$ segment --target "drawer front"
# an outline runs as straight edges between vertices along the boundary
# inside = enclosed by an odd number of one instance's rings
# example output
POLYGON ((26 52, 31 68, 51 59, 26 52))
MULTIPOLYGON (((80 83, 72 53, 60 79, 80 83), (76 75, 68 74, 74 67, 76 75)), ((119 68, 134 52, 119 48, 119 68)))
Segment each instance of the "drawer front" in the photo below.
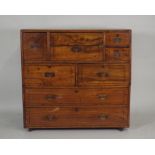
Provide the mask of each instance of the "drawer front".
POLYGON ((57 46, 61 46, 76 45, 100 45, 104 43, 104 33, 51 33, 50 37, 51 39, 50 38, 51 45, 57 46))
POLYGON ((24 68, 24 85, 27 87, 45 87, 49 88, 48 87, 70 86, 74 86, 75 82, 75 66, 73 65, 25 65, 24 68))
POLYGON ((128 32, 107 32, 106 35, 106 47, 129 47, 130 45, 130 33, 128 32))
POLYGON ((95 105, 102 105, 100 106, 105 105, 127 105, 128 103, 128 89, 126 88, 113 88, 111 89, 81 89, 79 90, 80 94, 80 98, 81 98, 82 105, 89 105, 87 106, 92 105, 92 106, 95 105))
POLYGON ((93 127, 97 128, 98 127, 113 127, 128 126, 128 112, 127 108, 112 108, 104 107, 106 108, 96 107, 53 107, 51 108, 27 108, 26 111, 26 127, 41 128, 74 128, 83 127, 81 128, 93 127))
POLYGON ((26 106, 51 106, 58 105, 62 106, 67 105, 73 105, 80 102, 80 99, 76 89, 59 89, 53 88, 55 89, 26 89, 25 92, 25 102, 26 106))
POLYGON ((99 87, 108 85, 109 86, 116 86, 128 85, 129 83, 129 66, 127 65, 109 65, 91 64, 82 64, 81 66, 80 64, 79 71, 78 84, 81 86, 99 86, 99 87))
POLYGON ((72 46, 59 46, 51 47, 52 59, 55 60, 74 61, 99 61, 103 60, 103 46, 87 46, 76 45, 72 46))
POLYGON ((27 32, 22 34, 22 41, 23 53, 24 59, 25 61, 38 60, 45 60, 46 56, 47 46, 47 37, 46 33, 36 33, 38 32, 30 33, 27 32))
POLYGON ((27 107, 42 106, 57 106, 55 105, 62 106, 73 106, 78 105, 83 106, 107 105, 127 105, 128 103, 128 89, 126 88, 117 89, 112 88, 114 89, 26 89, 25 92, 25 104, 27 107))
POLYGON ((128 48, 106 48, 105 53, 105 58, 106 62, 113 63, 125 63, 130 61, 130 49, 128 48))

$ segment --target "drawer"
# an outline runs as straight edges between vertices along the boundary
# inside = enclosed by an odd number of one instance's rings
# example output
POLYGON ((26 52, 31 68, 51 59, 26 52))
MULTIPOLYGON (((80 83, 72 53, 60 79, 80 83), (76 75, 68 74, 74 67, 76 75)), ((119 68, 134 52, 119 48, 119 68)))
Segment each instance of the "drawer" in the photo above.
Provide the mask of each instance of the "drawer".
POLYGON ((103 46, 100 45, 96 46, 87 46, 79 45, 76 45, 72 46, 57 46, 51 47, 51 50, 52 60, 56 60, 73 61, 99 61, 103 60, 103 50, 104 52, 103 46))
POLYGON ((104 44, 104 33, 51 33, 50 38, 51 45, 56 46, 77 45, 97 45, 104 44))
POLYGON ((109 86, 127 86, 129 83, 129 65, 116 65, 108 64, 110 65, 100 64, 81 64, 78 71, 79 73, 78 80, 78 84, 81 86, 96 86, 100 87, 109 86))
POLYGON ((79 90, 80 98, 83 106, 84 105, 89 105, 87 106, 93 105, 91 106, 96 105, 100 106, 109 105, 127 105, 128 103, 128 89, 126 88, 117 88, 105 89, 101 89, 97 88, 99 89, 81 89, 79 90))
POLYGON ((24 68, 24 72, 23 70, 24 76, 24 85, 27 87, 48 87, 46 88, 50 87, 69 86, 74 86, 75 82, 75 66, 73 65, 25 65, 24 68))
POLYGON ((76 88, 78 89, 26 89, 25 92, 25 105, 28 107, 32 107, 37 106, 35 107, 42 106, 57 106, 55 105, 62 106, 73 106, 77 105, 84 106, 103 105, 127 105, 128 103, 128 90, 127 88, 123 88, 103 89, 80 89, 76 88))
POLYGON ((62 88, 64 89, 59 89, 53 88, 55 89, 26 89, 25 92, 25 102, 26 106, 50 106, 57 105, 61 106, 68 105, 72 105, 76 104, 80 102, 80 99, 76 89, 68 89, 62 88))
POLYGON ((129 47, 130 43, 130 32, 107 32, 106 35, 106 47, 129 47))
POLYGON ((46 33, 42 32, 32 32, 34 33, 30 32, 26 32, 22 34, 22 41, 23 53, 24 59, 25 61, 38 60, 45 60, 46 56, 47 46, 47 37, 46 33))
POLYGON ((125 63, 130 61, 130 49, 128 48, 106 48, 105 53, 105 58, 106 62, 113 63, 125 63))
POLYGON ((26 111, 26 127, 31 128, 77 128, 79 127, 84 128, 93 127, 91 128, 114 127, 128 127, 128 112, 127 108, 119 107, 120 108, 114 107, 113 108, 107 107, 103 108, 99 107, 53 107, 51 108, 27 108, 26 111))

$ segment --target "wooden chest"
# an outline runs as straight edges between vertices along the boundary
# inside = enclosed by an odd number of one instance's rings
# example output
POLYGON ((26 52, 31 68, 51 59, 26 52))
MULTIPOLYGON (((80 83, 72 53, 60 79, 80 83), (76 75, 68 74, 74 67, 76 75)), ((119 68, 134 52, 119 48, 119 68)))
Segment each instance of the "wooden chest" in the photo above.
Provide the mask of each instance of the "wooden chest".
POLYGON ((21 41, 22 63, 23 98, 24 127, 29 129, 40 128, 128 128, 129 126, 130 89, 131 79, 131 30, 21 30, 21 41))

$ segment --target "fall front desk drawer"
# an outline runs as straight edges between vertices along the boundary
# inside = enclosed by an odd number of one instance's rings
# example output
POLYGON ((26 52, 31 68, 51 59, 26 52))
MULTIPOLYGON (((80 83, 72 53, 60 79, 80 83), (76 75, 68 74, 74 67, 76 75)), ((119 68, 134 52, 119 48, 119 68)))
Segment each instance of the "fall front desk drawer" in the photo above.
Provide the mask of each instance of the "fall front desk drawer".
POLYGON ((98 87, 109 85, 117 86, 128 85, 129 83, 129 66, 124 64, 125 65, 116 65, 94 64, 83 64, 79 65, 79 71, 78 82, 80 86, 100 86, 98 87))
POLYGON ((119 107, 112 108, 104 107, 105 108, 97 107, 53 107, 51 108, 26 108, 26 125, 27 127, 40 128, 69 128, 73 127, 77 128, 80 127, 85 128, 90 127, 128 127, 128 112, 127 108, 119 107))
POLYGON ((71 61, 69 60, 76 61, 99 61, 103 60, 104 34, 100 33, 51 33, 50 41, 51 49, 52 60, 58 60, 71 61))
POLYGON ((54 105, 63 106, 73 106, 77 105, 82 106, 91 106, 100 105, 98 106, 107 105, 127 105, 128 103, 128 88, 122 88, 102 89, 80 89, 77 88, 73 89, 26 89, 25 92, 25 106, 29 107, 46 106, 56 106, 54 105))
POLYGON ((62 46, 66 45, 64 46, 73 45, 99 45, 104 44, 104 33, 89 33, 83 32, 85 33, 51 33, 50 38, 50 44, 54 46, 62 46))
POLYGON ((73 65, 25 65, 24 68, 24 85, 27 87, 46 87, 63 86, 74 86, 75 82, 75 66, 73 65))

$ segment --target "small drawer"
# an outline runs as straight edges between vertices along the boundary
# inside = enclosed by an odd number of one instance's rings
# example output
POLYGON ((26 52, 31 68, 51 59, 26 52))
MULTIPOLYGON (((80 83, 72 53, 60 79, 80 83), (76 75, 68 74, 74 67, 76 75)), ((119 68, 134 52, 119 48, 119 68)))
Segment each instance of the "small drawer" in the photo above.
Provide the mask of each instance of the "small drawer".
POLYGON ((106 47, 129 47, 130 45, 130 32, 107 32, 106 35, 106 47))
POLYGON ((108 64, 110 65, 100 64, 81 64, 79 68, 78 84, 81 86, 96 86, 100 87, 109 86, 128 86, 129 82, 129 65, 124 64, 122 65, 116 65, 108 64))
POLYGON ((106 62, 113 63, 125 63, 130 61, 130 49, 128 48, 106 48, 105 53, 105 58, 106 62))
POLYGON ((77 45, 99 45, 104 44, 104 33, 51 33, 50 38, 51 46, 60 46, 77 45))
POLYGON ((23 70, 24 76, 24 85, 27 87, 39 87, 43 88, 56 87, 70 86, 74 86, 75 82, 75 66, 73 65, 25 65, 24 68, 24 72, 23 70))
POLYGON ((91 128, 116 127, 128 127, 128 112, 127 108, 119 107, 120 108, 114 107, 103 107, 105 108, 97 107, 53 107, 49 108, 27 108, 26 111, 26 127, 31 128, 91 128))
POLYGON ((31 61, 36 60, 34 61, 41 60, 45 60, 46 56, 47 46, 47 36, 45 32, 33 32, 29 33, 31 32, 26 32, 22 34, 22 42, 23 52, 24 60, 27 61, 31 61))
POLYGON ((62 89, 58 89, 54 88, 56 89, 26 89, 25 92, 25 106, 30 107, 49 106, 76 106, 74 105, 81 106, 86 106, 107 105, 127 105, 128 103, 128 90, 127 88, 123 88, 103 89, 84 89, 86 88, 80 89, 68 89, 64 88, 62 89))
POLYGON ((102 45, 94 46, 87 46, 79 45, 75 45, 73 46, 57 46, 51 47, 51 50, 52 60, 69 61, 85 61, 83 62, 88 61, 86 62, 91 61, 102 61, 103 59, 103 53, 104 49, 102 45))

